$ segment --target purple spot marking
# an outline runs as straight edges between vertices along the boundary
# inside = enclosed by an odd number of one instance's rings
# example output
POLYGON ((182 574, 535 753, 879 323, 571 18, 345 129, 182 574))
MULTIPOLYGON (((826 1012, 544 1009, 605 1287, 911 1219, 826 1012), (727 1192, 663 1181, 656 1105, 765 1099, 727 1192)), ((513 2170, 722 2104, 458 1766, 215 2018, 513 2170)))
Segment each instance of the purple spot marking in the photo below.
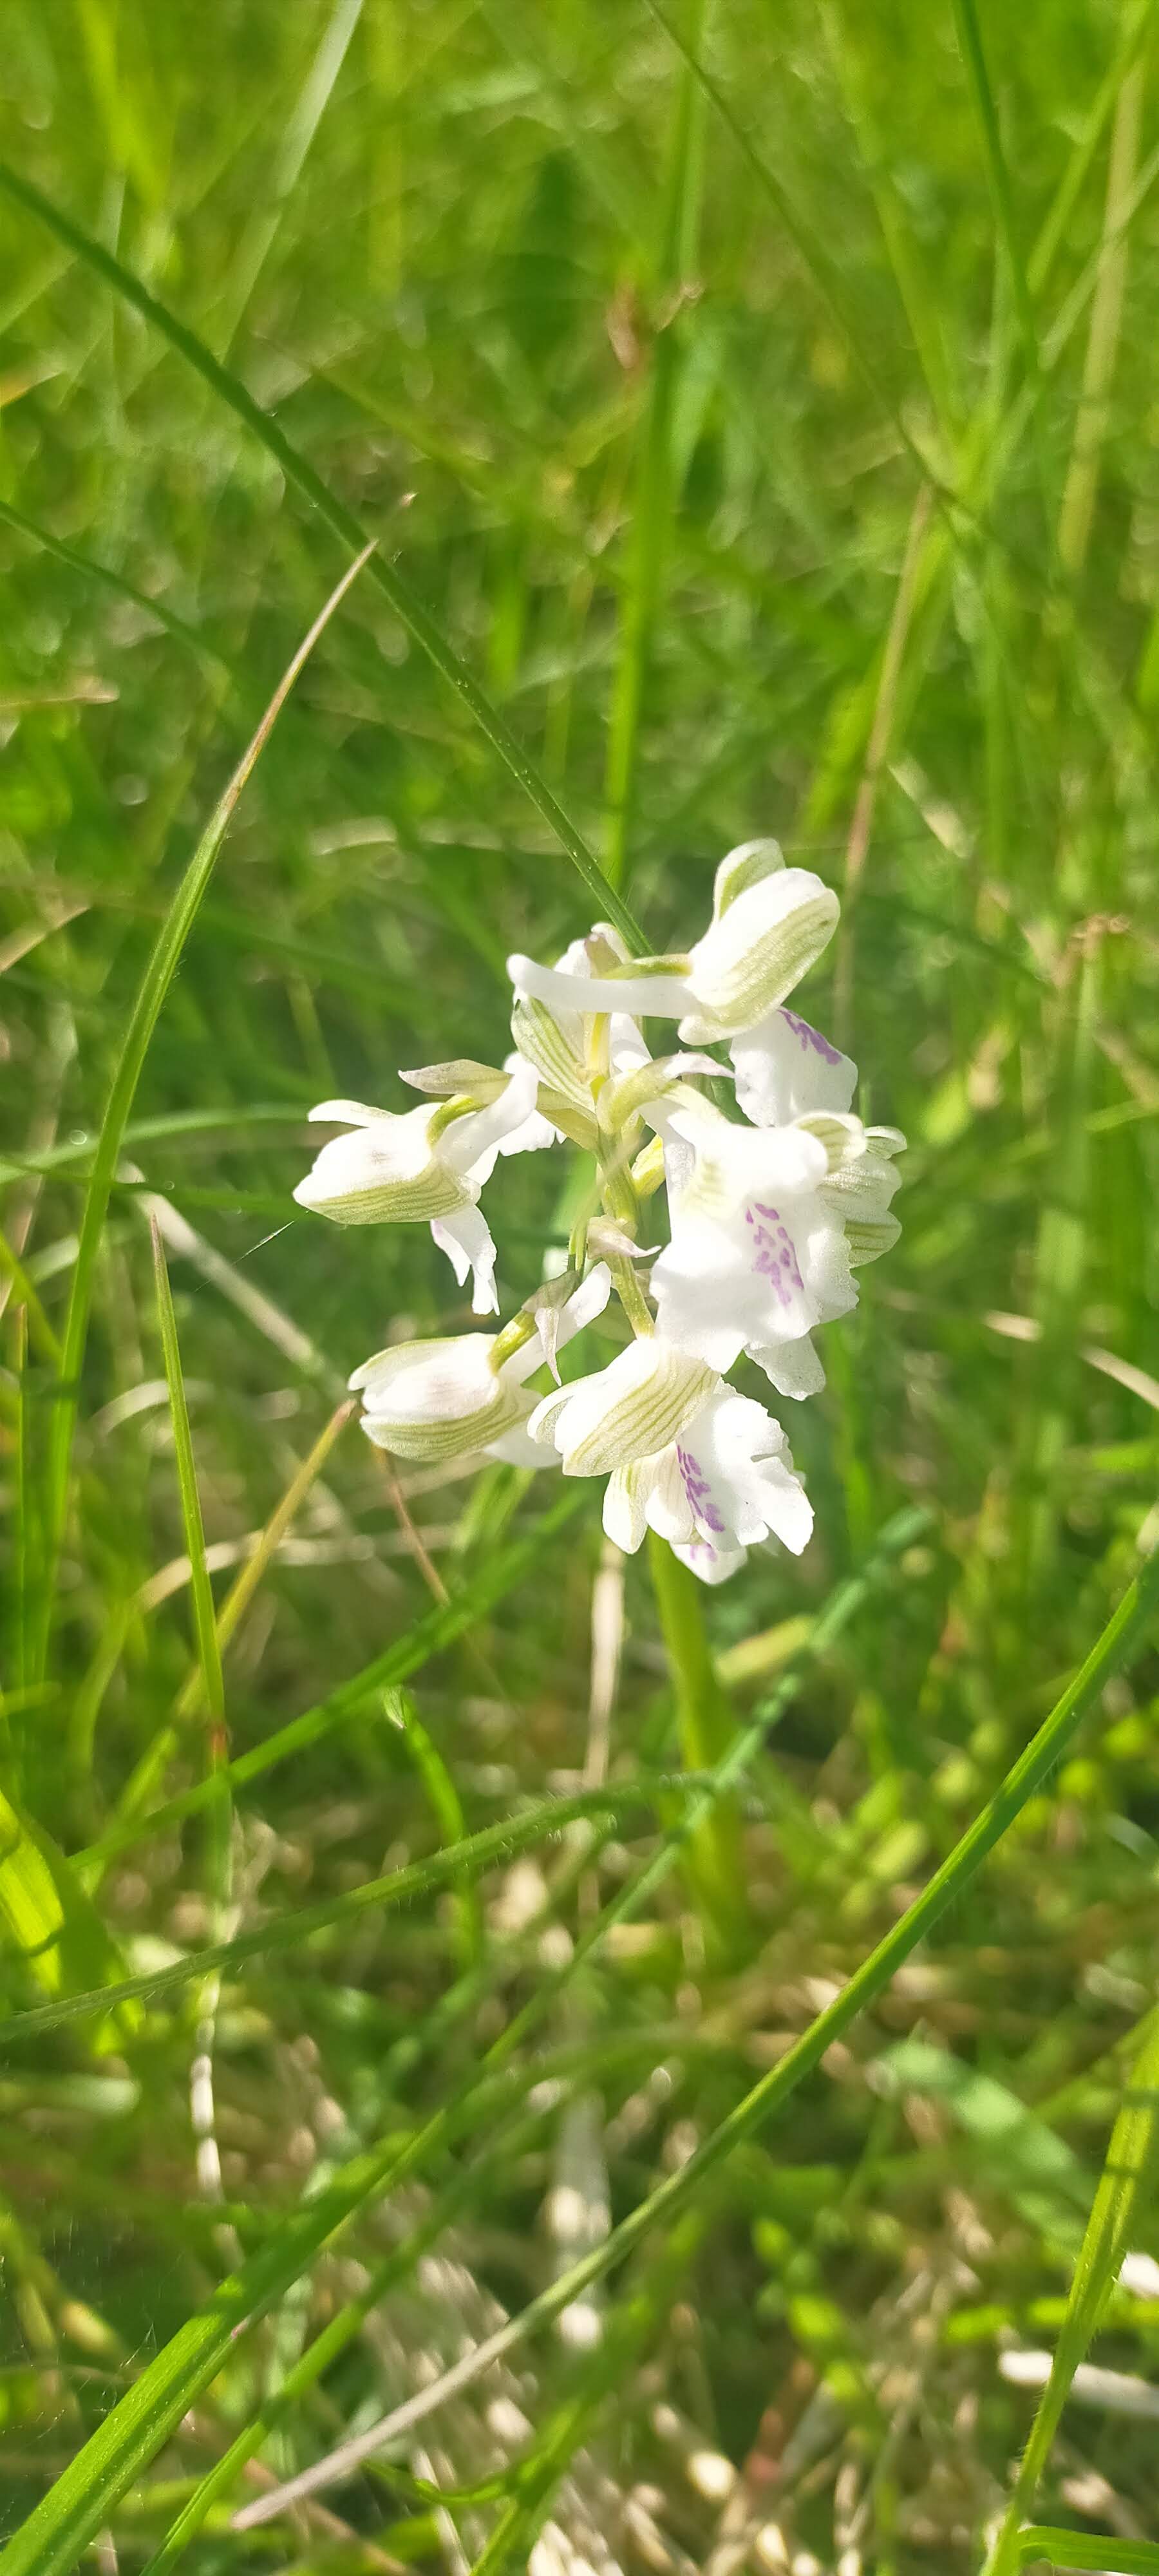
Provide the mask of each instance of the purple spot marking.
POLYGON ((677 1460, 687 1497, 697 1522, 720 1535, 724 1532, 725 1524, 711 1499, 711 1486, 694 1455, 677 1443, 677 1460))
POLYGON ((840 1054, 812 1025, 790 1010, 782 1009, 782 1016, 789 1027, 797 1037, 804 1052, 814 1051, 830 1064, 835 1065, 840 1062, 840 1054))
POLYGON ((756 1274, 769 1280, 781 1307, 787 1310, 792 1304, 792 1290, 803 1292, 803 1279, 793 1244, 778 1208, 754 1201, 746 1210, 746 1223, 753 1228, 753 1269, 756 1274))

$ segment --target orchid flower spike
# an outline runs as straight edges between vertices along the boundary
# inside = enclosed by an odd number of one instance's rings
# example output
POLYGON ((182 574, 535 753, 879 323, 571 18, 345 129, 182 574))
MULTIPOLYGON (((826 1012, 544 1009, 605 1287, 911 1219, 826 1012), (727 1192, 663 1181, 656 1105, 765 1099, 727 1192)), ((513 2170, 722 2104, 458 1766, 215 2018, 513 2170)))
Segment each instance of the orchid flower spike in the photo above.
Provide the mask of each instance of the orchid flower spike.
POLYGON ((521 1465, 560 1463, 565 1474, 607 1477, 603 1525, 616 1545, 634 1552, 650 1527, 707 1583, 726 1579, 751 1546, 770 1539, 797 1553, 809 1538, 813 1514, 778 1421, 725 1377, 740 1360, 755 1362, 780 1397, 804 1400, 826 1382, 812 1335, 856 1305, 856 1272, 896 1240, 897 1130, 864 1126, 853 1110, 857 1067, 787 999, 832 936, 838 899, 810 869, 787 866, 776 842, 762 838, 733 849, 715 872, 711 921, 689 951, 633 960, 615 928, 600 922, 548 966, 513 955, 512 1052, 501 1067, 459 1057, 402 1075, 428 1099, 402 1116, 338 1100, 311 1113, 349 1131, 326 1142, 295 1198, 343 1223, 426 1220, 462 1284, 472 1272, 475 1313, 497 1312, 494 1242, 478 1201, 498 1159, 568 1141, 584 1149, 596 1178, 568 1196, 568 1265, 545 1252, 540 1284, 505 1331, 398 1344, 371 1358, 353 1377, 369 1438, 402 1457, 438 1461, 480 1452, 521 1465), (559 1352, 604 1307, 613 1285, 632 1338, 606 1366, 560 1385, 559 1352), (640 1024, 652 1018, 678 1022, 678 1051, 651 1053, 640 1024), (735 1105, 718 1106, 728 1051, 735 1105), (643 1204, 666 1190, 669 1222, 643 1204))

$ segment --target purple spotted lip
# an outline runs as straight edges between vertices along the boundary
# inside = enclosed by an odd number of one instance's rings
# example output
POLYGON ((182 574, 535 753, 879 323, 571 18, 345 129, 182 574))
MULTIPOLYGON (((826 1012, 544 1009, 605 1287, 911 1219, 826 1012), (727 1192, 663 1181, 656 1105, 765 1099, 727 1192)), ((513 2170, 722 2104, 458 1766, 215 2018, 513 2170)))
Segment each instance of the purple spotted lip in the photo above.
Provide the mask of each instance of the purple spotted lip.
POLYGON ((699 1523, 718 1534, 724 1534, 725 1524, 711 1499, 711 1486, 694 1455, 677 1444, 677 1461, 687 1496, 695 1517, 699 1523))
POLYGON ((787 1309, 793 1304, 793 1291, 803 1292, 803 1279, 791 1238, 777 1208, 754 1201, 745 1211, 745 1222, 752 1230, 753 1270, 770 1281, 782 1308, 787 1309))
POLYGON ((787 1008, 782 1010, 782 1017, 793 1032, 806 1052, 812 1050, 830 1065, 836 1065, 841 1061, 839 1052, 812 1025, 787 1008))

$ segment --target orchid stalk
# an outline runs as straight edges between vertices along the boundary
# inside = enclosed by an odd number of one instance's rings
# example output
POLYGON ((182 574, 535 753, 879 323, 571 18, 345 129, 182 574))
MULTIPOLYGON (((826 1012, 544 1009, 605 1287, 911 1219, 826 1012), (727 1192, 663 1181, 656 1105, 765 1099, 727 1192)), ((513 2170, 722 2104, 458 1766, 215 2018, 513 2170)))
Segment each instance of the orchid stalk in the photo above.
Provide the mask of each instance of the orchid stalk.
MULTIPOLYGON (((550 966, 512 956, 512 1050, 501 1067, 461 1057, 401 1075, 426 1101, 403 1112, 335 1099, 310 1114, 335 1129, 294 1196, 341 1225, 425 1221, 480 1316, 499 1315, 495 1242, 480 1200, 500 1158, 570 1142, 596 1155, 600 1207, 574 1229, 563 1274, 552 1272, 502 1329, 391 1343, 352 1372, 366 1436, 398 1458, 433 1463, 475 1457, 605 1479, 603 1528, 626 1554, 648 1541, 657 1606, 674 1677, 683 1760, 693 1770, 718 1758, 728 1720, 697 1599, 697 1585, 725 1582, 755 1546, 803 1551, 814 1516, 779 1416, 730 1377, 743 1364, 767 1393, 792 1406, 826 1384, 815 1336, 857 1305, 857 1272, 896 1239, 897 1131, 865 1127, 853 1108, 857 1067, 787 1001, 833 933, 838 899, 811 870, 786 867, 776 842, 759 839, 730 852, 715 873, 711 922, 688 952, 631 959, 616 929, 599 922, 550 966), (619 1344, 564 1384, 559 1353, 602 1319, 619 1344), (653 1054, 643 1023, 676 1021, 677 1049, 653 1054)), ((727 1955, 746 1915, 739 1814, 725 1802, 706 1818, 687 1858, 708 1948, 727 1955)))

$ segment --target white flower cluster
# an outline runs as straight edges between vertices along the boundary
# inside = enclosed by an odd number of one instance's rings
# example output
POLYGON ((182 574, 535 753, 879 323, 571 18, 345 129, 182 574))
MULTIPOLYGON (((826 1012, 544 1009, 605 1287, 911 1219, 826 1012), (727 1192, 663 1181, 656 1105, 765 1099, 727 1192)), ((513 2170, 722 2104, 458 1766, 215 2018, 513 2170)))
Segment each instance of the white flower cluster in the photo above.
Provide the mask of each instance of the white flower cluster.
POLYGON ((396 1344, 368 1360, 349 1381, 363 1395, 365 1431, 376 1444, 407 1459, 445 1460, 476 1451, 526 1466, 561 1462, 565 1475, 608 1475, 603 1526, 621 1548, 636 1550, 650 1526, 707 1582, 724 1580, 752 1544, 772 1536, 797 1553, 809 1538, 813 1514, 778 1420, 726 1382, 726 1371, 747 1354, 781 1397, 802 1399, 825 1384, 811 1332, 857 1303, 853 1272, 896 1240, 897 1130, 865 1127, 851 1112, 856 1066, 783 1003, 833 934, 838 899, 812 871, 785 865, 777 843, 763 839, 732 851, 716 872, 712 923, 690 954, 631 960, 615 930, 599 924, 550 968, 512 956, 514 1050, 502 1070, 464 1059, 402 1074, 433 1103, 396 1115, 348 1101, 324 1102, 311 1117, 347 1129, 325 1145, 294 1197, 341 1223, 426 1220, 462 1285, 471 1272, 475 1313, 497 1313, 494 1242, 478 1201, 498 1157, 570 1140, 595 1156, 599 1196, 570 1242, 568 1269, 537 1292, 504 1331, 396 1344), (604 1310, 614 1286, 632 1337, 605 1367, 560 1386, 556 1352, 604 1310), (685 1048, 726 1050, 732 1067, 700 1051, 651 1057, 640 1021, 676 1019, 685 1048), (666 1187, 669 1237, 659 1252, 638 1242, 644 1201, 666 1187), (726 1114, 712 1094, 728 1082, 742 1118, 726 1114), (556 1387, 538 1399, 529 1381, 547 1367, 556 1387))

